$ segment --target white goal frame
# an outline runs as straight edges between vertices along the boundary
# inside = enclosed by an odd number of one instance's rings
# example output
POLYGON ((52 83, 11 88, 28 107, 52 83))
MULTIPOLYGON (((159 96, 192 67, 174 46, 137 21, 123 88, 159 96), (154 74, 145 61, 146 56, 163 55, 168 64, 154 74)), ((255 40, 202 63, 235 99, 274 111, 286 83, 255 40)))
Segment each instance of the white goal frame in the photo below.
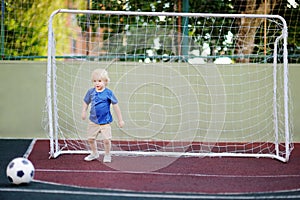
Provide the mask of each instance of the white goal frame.
MULTIPOLYGON (((141 151, 112 151, 112 154, 123 155, 127 155, 174 156, 176 157, 181 156, 193 156, 200 157, 204 156, 217 157, 224 157, 228 156, 233 157, 257 157, 274 158, 284 162, 288 161, 292 150, 291 143, 292 138, 291 135, 289 104, 289 90, 287 48, 287 44, 288 28, 285 19, 278 15, 236 14, 222 14, 200 13, 189 13, 147 12, 136 12, 114 11, 77 10, 60 9, 53 12, 49 18, 48 31, 48 44, 47 67, 46 97, 47 111, 47 116, 48 122, 47 122, 50 145, 50 157, 56 158, 58 156, 62 154, 69 154, 78 153, 76 154, 88 153, 88 151, 64 150, 64 148, 59 147, 58 140, 59 142, 58 133, 59 126, 57 119, 56 89, 56 63, 53 27, 53 18, 60 13, 83 14, 96 14, 119 15, 150 16, 166 16, 197 17, 215 17, 238 18, 259 18, 263 19, 270 18, 278 19, 283 23, 282 35, 276 41, 283 40, 283 88, 284 124, 284 128, 285 142, 284 140, 285 151, 284 156, 279 155, 279 141, 275 141, 278 134, 278 129, 275 128, 275 136, 274 143, 276 151, 276 154, 236 153, 228 153, 224 152, 220 153, 211 152, 207 153, 179 152, 167 152, 151 151, 147 152, 141 151)), ((277 43, 274 43, 274 50, 273 72, 274 78, 274 91, 273 101, 275 105, 274 108, 274 127, 278 126, 276 116, 277 116, 276 99, 276 77, 277 59, 276 61, 277 53, 277 43)))

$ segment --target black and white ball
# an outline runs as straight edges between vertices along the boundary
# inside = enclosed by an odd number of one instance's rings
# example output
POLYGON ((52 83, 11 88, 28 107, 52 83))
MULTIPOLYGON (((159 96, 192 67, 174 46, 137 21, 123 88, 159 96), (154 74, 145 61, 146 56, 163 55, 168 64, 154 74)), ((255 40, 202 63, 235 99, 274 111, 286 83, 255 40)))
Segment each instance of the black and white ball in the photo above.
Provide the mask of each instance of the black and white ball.
POLYGON ((20 184, 27 184, 31 182, 34 176, 35 169, 31 161, 25 158, 21 157, 20 157, 12 160, 8 165, 6 171, 7 177, 9 181, 13 184, 19 185, 20 184))

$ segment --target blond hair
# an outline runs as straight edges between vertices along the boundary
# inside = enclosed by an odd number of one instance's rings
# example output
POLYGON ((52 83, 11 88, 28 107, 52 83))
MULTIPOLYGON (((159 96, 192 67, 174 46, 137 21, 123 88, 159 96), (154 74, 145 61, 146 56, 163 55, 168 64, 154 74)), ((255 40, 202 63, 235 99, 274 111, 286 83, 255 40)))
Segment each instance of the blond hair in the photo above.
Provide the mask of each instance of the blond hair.
POLYGON ((108 74, 108 72, 104 69, 95 69, 92 73, 91 77, 91 81, 93 81, 95 79, 100 79, 106 82, 106 86, 108 84, 110 80, 108 74))

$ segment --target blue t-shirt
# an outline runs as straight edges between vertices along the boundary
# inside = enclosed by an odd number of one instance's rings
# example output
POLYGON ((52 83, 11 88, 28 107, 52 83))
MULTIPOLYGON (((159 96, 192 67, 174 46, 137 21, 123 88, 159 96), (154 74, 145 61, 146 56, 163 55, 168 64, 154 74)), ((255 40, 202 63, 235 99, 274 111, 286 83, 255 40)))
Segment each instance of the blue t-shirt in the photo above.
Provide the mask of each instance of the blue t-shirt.
POLYGON ((112 122, 113 121, 112 116, 110 110, 110 105, 113 104, 117 104, 118 100, 110 89, 106 88, 101 92, 97 92, 95 88, 92 88, 87 91, 85 98, 84 96, 84 101, 87 105, 91 104, 90 115, 89 119, 94 123, 97 124, 108 124, 112 122))

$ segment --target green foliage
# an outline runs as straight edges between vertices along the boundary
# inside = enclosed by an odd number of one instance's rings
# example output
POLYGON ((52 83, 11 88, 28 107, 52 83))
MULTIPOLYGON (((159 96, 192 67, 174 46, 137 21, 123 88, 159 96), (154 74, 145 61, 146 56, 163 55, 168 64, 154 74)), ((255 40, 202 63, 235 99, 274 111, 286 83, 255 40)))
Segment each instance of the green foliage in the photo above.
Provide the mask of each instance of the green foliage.
MULTIPOLYGON (((283 3, 276 5, 273 15, 274 14, 279 15, 283 17, 287 21, 288 29, 289 34, 288 41, 289 44, 293 44, 299 47, 300 49, 300 39, 299 41, 300 35, 300 23, 299 25, 300 19, 300 14, 299 16, 300 10, 300 5, 298 5, 296 8, 292 7, 290 8, 286 6, 288 5, 283 3)), ((298 3, 300 4, 300 1, 298 0, 298 3)))
MULTIPOLYGON (((148 27, 147 31, 155 30, 153 27, 159 26, 163 27, 168 27, 166 31, 168 32, 172 31, 177 33, 177 25, 179 21, 179 17, 166 17, 165 20, 160 20, 158 16, 113 16, 105 17, 97 15, 77 15, 77 21, 83 32, 87 31, 90 24, 92 32, 96 32, 97 27, 101 22, 101 27, 104 31, 104 40, 107 40, 110 36, 109 45, 114 51, 122 52, 122 47, 112 48, 114 43, 117 44, 116 40, 122 41, 122 38, 118 37, 118 33, 135 32, 139 26, 139 33, 143 32, 145 26, 148 27), (109 23, 109 27, 105 25, 109 23)), ((138 0, 112 1, 91 0, 91 9, 94 10, 135 11, 142 12, 182 12, 186 11, 195 13, 204 12, 216 12, 220 11, 228 13, 232 13, 236 12, 230 0, 217 1, 195 0, 185 1, 185 5, 178 5, 178 1, 163 0, 157 1, 148 1, 146 2, 138 0), (189 5, 186 5, 187 1, 189 5)), ((218 41, 208 38, 200 37, 204 33, 218 35, 218 34, 225 35, 229 32, 223 28, 221 33, 216 33, 220 30, 216 28, 212 30, 210 27, 217 24, 230 25, 231 21, 226 21, 227 24, 221 24, 224 23, 220 18, 219 22, 211 21, 215 19, 207 19, 203 18, 201 19, 194 19, 203 25, 203 29, 192 27, 189 28, 188 33, 181 29, 182 33, 177 34, 187 34, 193 37, 195 42, 202 46, 204 42, 208 42, 212 45, 216 45, 216 43, 222 43, 225 39, 221 37, 218 41), (217 32, 212 34, 211 31, 217 32)), ((132 41, 131 36, 126 36, 127 43, 133 42, 138 43, 145 43, 145 38, 143 38, 141 33, 139 39, 135 39, 139 41, 132 41)), ((154 37, 159 37, 154 34, 152 38, 147 37, 147 43, 153 44, 154 37)), ((146 49, 140 49, 134 54, 145 54, 146 49)), ((173 54, 170 47, 168 52, 163 53, 173 54)), ((193 21, 189 24, 198 24, 193 21)), ((183 17, 181 21, 184 22, 185 18, 183 17)), ((147 48, 152 48, 149 44, 147 48)))
MULTIPOLYGON (((134 0, 129 1, 129 0, 124 1, 114 0, 109 1, 95 0, 91 0, 91 10, 99 10, 122 11, 132 11, 155 12, 173 12, 174 8, 175 2, 171 2, 167 0, 155 1, 152 3, 146 3, 142 1, 134 0)), ((124 31, 127 24, 142 24, 145 22, 145 18, 143 17, 136 18, 135 16, 130 17, 124 16, 111 16, 108 18, 104 17, 100 17, 96 15, 81 15, 83 14, 77 16, 77 21, 83 32, 87 31, 89 26, 91 26, 93 32, 96 32, 97 26, 100 22, 104 26, 100 28, 108 28, 106 31, 108 31, 112 34, 119 33, 124 31), (105 24, 110 24, 109 28, 105 24)), ((151 17, 147 17, 147 22, 154 24, 158 19, 158 17, 155 16, 151 17)), ((173 23, 175 23, 171 21, 167 20, 173 23)))
MULTIPOLYGON (((48 20, 51 13, 55 10, 61 8, 67 8, 71 5, 72 8, 81 9, 87 9, 87 0, 66 1, 64 0, 48 1, 32 0, 5 0, 4 27, 4 47, 6 58, 14 57, 17 58, 21 56, 46 56, 47 52, 47 44, 48 20)), ((128 24, 133 32, 134 26, 153 25, 172 25, 176 26, 178 22, 178 17, 167 17, 164 21, 160 21, 157 16, 135 17, 136 16, 126 17, 128 16, 101 17, 94 15, 77 15, 77 22, 84 34, 90 26, 92 31, 96 32, 98 22, 100 21, 105 31, 105 39, 116 35, 116 34, 128 31, 128 24), (112 25, 104 27, 105 22, 112 25)), ((90 0, 89 9, 94 10, 134 11, 157 12, 180 12, 178 3, 181 1, 170 0, 142 1, 140 0, 90 0)), ((183 2, 189 2, 188 12, 197 13, 242 13, 245 9, 248 1, 238 0, 180 0, 183 2)), ((294 44, 299 47, 300 28, 299 21, 300 6, 296 7, 287 7, 287 0, 276 0, 276 6, 272 14, 277 14, 282 16, 286 19, 289 30, 289 36, 288 40, 290 44, 294 44)), ((200 44, 209 39, 206 38, 200 38, 199 35, 209 31, 205 29, 195 29, 191 27, 188 34, 194 37, 195 41, 200 44)), ((56 31, 55 35, 59 38, 64 37, 66 22, 58 19, 53 22, 56 27, 56 31)), ((207 27, 213 22, 208 19, 204 19, 199 23, 205 23, 207 27)), ((181 12, 183 12, 183 6, 181 6, 181 12)), ((220 34, 225 35, 226 31, 220 34)), ((210 43, 216 42, 211 40, 210 43)), ((212 30, 217 32, 217 29, 212 30)), ((228 21, 225 23, 232 23, 228 21)), ((256 2, 262 2, 261 0, 256 2)))
POLYGON ((236 1, 228 0, 190 0, 189 3, 190 4, 189 8, 189 12, 196 13, 226 13, 228 14, 237 13, 237 11, 233 4, 236 1))
MULTIPOLYGON (((43 56, 47 56, 48 28, 48 19, 52 12, 59 8, 64 7, 66 1, 64 0, 49 1, 31 0, 6 0, 5 3, 4 29, 5 37, 4 45, 5 53, 5 59, 20 59, 25 57, 43 56)), ((62 30, 64 26, 63 22, 59 22, 62 30)))

